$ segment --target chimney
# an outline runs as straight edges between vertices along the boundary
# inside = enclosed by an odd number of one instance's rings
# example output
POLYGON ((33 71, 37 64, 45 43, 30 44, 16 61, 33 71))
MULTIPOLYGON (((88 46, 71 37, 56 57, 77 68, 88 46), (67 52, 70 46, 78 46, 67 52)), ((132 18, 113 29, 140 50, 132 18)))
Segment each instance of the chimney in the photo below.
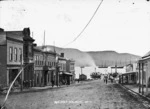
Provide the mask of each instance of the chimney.
POLYGON ((64 53, 60 53, 62 54, 59 56, 64 57, 64 53))
POLYGON ((30 37, 30 29, 28 28, 24 28, 23 31, 24 36, 26 37, 30 37))

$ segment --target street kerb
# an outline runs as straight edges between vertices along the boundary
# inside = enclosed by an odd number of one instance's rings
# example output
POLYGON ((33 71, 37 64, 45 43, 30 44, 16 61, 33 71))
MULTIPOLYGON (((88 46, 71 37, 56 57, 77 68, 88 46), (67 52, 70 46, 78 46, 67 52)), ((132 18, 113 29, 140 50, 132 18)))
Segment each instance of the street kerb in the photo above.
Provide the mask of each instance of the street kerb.
POLYGON ((143 95, 132 90, 128 88, 123 85, 119 84, 119 85, 129 93, 134 97, 139 96, 146 100, 150 103, 150 98, 145 96, 146 95, 143 95))

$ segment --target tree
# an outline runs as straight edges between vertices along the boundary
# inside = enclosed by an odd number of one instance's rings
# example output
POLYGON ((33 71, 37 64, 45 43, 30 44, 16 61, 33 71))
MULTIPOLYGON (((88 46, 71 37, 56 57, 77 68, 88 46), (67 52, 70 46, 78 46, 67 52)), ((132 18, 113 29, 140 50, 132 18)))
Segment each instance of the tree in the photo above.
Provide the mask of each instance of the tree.
POLYGON ((101 78, 101 76, 99 72, 93 72, 90 74, 91 78, 96 79, 101 78))

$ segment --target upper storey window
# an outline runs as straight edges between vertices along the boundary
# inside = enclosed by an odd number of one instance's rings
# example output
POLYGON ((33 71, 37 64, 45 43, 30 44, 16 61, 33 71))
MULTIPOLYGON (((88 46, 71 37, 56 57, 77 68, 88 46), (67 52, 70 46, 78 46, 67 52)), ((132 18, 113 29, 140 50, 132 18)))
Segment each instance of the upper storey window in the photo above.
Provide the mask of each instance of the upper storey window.
POLYGON ((17 61, 17 48, 15 48, 14 51, 14 61, 17 61))
POLYGON ((11 46, 9 49, 9 60, 12 61, 13 59, 13 48, 11 46))

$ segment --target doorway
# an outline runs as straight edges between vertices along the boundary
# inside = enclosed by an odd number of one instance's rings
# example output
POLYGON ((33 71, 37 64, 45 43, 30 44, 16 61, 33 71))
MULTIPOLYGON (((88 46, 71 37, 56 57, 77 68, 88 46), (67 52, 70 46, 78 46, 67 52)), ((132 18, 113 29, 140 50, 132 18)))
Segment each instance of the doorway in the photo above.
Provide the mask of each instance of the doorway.
POLYGON ((47 69, 45 72, 44 70, 44 86, 48 85, 47 84, 48 71, 47 69))

